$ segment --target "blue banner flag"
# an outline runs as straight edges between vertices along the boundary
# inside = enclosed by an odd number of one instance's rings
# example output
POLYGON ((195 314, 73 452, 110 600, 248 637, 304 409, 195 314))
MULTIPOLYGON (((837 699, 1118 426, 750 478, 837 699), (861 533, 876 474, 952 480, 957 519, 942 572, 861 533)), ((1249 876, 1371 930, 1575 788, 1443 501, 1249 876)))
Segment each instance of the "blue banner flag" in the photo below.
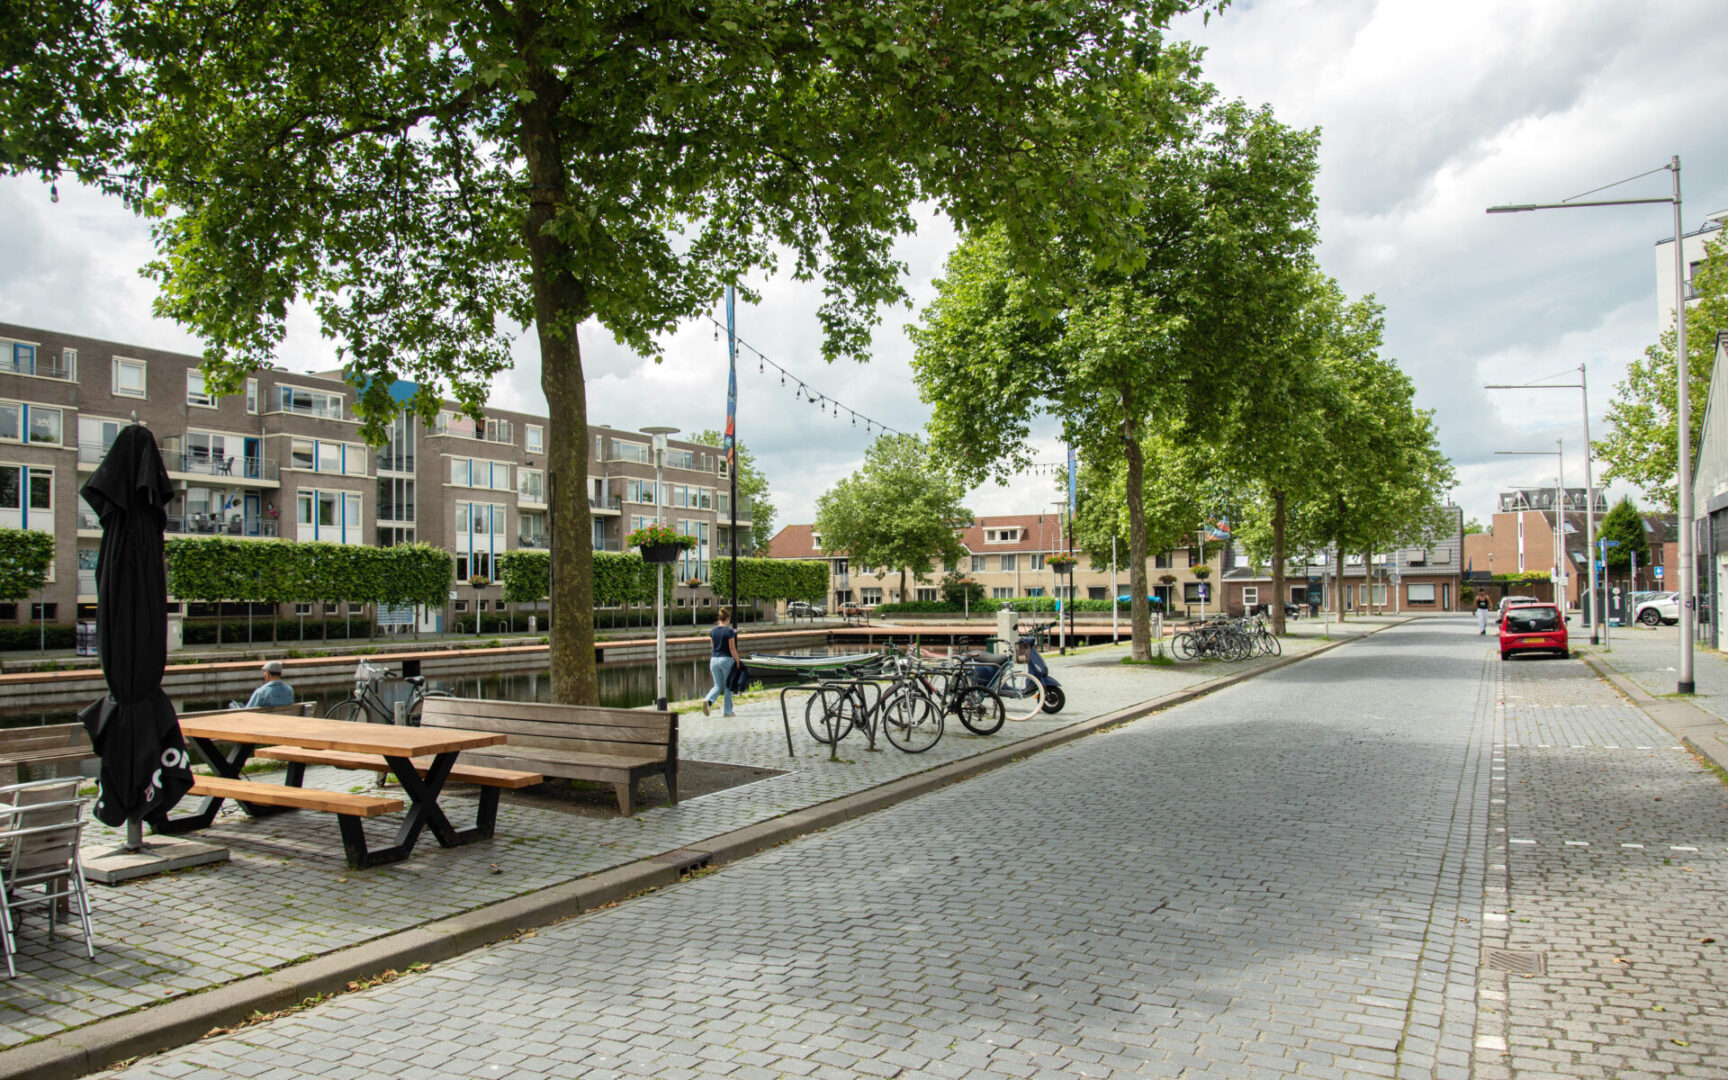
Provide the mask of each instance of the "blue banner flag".
POLYGON ((729 476, 736 470, 736 458, 735 439, 737 386, 736 381, 735 291, 734 287, 729 285, 726 290, 725 298, 729 357, 729 376, 725 427, 723 441, 723 449, 729 476))
POLYGON ((1069 509, 1071 519, 1077 512, 1076 492, 1077 488, 1077 456, 1071 444, 1067 449, 1067 472, 1069 509))

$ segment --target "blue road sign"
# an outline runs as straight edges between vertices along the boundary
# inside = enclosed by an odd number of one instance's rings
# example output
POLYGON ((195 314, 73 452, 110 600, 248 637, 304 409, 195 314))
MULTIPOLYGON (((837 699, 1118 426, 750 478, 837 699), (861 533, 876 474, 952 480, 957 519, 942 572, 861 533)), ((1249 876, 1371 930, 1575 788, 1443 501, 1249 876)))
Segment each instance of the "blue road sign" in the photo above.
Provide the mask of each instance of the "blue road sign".
POLYGON ((1659 581, 1663 579, 1664 575, 1664 569, 1662 565, 1657 565, 1653 567, 1653 574, 1655 579, 1659 581))

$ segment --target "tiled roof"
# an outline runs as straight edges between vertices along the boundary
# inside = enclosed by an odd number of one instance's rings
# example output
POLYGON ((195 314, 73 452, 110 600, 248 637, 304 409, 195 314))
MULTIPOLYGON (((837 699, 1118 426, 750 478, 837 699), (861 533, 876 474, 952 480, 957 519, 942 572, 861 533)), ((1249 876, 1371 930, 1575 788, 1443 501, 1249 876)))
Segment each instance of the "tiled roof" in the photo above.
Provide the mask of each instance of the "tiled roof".
MULTIPOLYGON (((1066 548, 1061 539, 1061 523, 1053 510, 1045 514, 980 516, 961 535, 961 542, 969 552, 980 555, 999 553, 1050 552, 1066 548), (990 541, 986 539, 986 529, 1020 528, 1020 538, 1014 541, 990 541)), ((769 557, 787 559, 837 556, 845 553, 826 549, 818 550, 814 541, 814 526, 810 524, 785 525, 768 544, 769 557)))

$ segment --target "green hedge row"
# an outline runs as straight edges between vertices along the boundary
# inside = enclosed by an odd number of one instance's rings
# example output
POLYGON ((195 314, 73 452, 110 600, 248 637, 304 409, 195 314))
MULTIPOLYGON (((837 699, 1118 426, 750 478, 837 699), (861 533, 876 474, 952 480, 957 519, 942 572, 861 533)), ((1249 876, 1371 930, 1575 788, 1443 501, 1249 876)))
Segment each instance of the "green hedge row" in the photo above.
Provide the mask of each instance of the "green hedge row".
MULTIPOLYGON (((337 617, 277 618, 273 620, 254 616, 250 624, 250 644, 299 640, 303 624, 305 640, 359 638, 368 636, 370 619, 366 614, 356 613, 351 622, 337 617)), ((218 625, 216 621, 187 620, 183 629, 183 643, 189 645, 217 644, 218 625)), ((221 644, 248 644, 248 623, 244 616, 228 616, 220 624, 221 644)))
MULTIPOLYGON (((961 614, 968 611, 975 613, 994 613, 1005 608, 1020 613, 1053 613, 1056 609, 1056 599, 1049 597, 1024 597, 1008 600, 986 599, 968 606, 944 601, 917 601, 877 605, 872 611, 882 614, 961 614)), ((1080 612, 1109 612, 1116 606, 1109 600, 1078 599, 1062 609, 1080 612)), ((1124 602, 1119 609, 1126 612, 1130 606, 1124 602)))
MULTIPOLYGON (((0 627, 0 651, 37 651, 42 644, 43 636, 36 624, 0 627)), ((75 627, 50 623, 46 628, 46 649, 72 649, 75 645, 75 627)))
POLYGON ((53 562, 55 551, 55 539, 53 534, 36 530, 0 528, 0 600, 14 602, 24 600, 43 585, 53 562))
POLYGON ((454 577, 454 556, 428 543, 380 547, 280 540, 245 540, 211 537, 169 539, 165 545, 169 594, 179 599, 192 601, 323 602, 444 605, 454 577))
MULTIPOLYGON (((820 560, 783 560, 741 557, 738 561, 738 596, 740 600, 822 600, 828 589, 829 571, 827 563, 820 560)), ((611 606, 652 601, 655 589, 652 568, 635 553, 595 552, 593 557, 596 606, 611 606)), ((507 552, 497 559, 505 602, 532 603, 547 599, 550 587, 550 552, 536 550, 507 552)), ((718 557, 709 562, 713 579, 709 584, 717 595, 731 595, 731 559, 718 557)), ((666 564, 668 589, 673 583, 673 564, 666 564)))

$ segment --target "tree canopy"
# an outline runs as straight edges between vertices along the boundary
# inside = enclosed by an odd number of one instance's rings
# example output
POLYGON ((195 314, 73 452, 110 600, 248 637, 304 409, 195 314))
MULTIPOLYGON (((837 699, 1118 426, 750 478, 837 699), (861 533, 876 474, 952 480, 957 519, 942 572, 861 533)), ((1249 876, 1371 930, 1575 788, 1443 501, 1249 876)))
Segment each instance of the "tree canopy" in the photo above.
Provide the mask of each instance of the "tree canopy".
MULTIPOLYGON (((1608 434, 1591 444, 1594 454, 1608 465, 1599 481, 1603 486, 1619 479, 1635 484, 1654 505, 1671 513, 1677 509, 1678 403, 1677 331, 1672 325, 1637 359, 1631 361, 1607 408, 1608 434)), ((1690 444, 1695 453, 1700 444, 1719 332, 1728 331, 1728 236, 1705 245, 1706 256, 1693 276, 1693 286, 1700 299, 1687 310, 1690 433, 1690 444)))
POLYGON ((900 572, 901 600, 907 599, 907 574, 921 580, 932 574, 938 561, 956 562, 966 554, 957 534, 972 523, 973 514, 962 504, 969 487, 918 436, 883 435, 870 447, 863 466, 817 499, 815 528, 824 551, 844 552, 857 567, 883 567, 900 572))
POLYGON ((1650 552, 1643 516, 1629 497, 1623 497, 1604 517, 1598 529, 1598 540, 1609 542, 1603 562, 1608 569, 1626 572, 1635 555, 1640 566, 1650 566, 1650 552))
POLYGON ((1154 427, 1186 440, 1213 441, 1244 389, 1280 360, 1274 346, 1296 302, 1317 240, 1313 188, 1319 136, 1280 125, 1267 110, 1224 101, 1190 69, 1166 69, 1172 106, 1159 126, 1145 128, 1101 159, 1104 165, 1138 181, 1143 195, 1124 224, 1137 250, 1128 262, 1098 248, 1084 232, 1058 236, 1045 257, 1054 270, 1040 276, 1015 257, 1006 229, 975 231, 952 253, 935 298, 911 332, 917 349, 913 368, 930 407, 932 442, 960 462, 968 480, 1006 479, 1029 462, 1031 424, 1041 413, 1053 417, 1084 459, 1108 470, 1121 461, 1128 528, 1133 656, 1149 659, 1143 442, 1154 427), (1062 302, 1055 311, 1042 277, 1058 281, 1062 302))
MULTIPOLYGON (((1161 119, 1173 91, 1164 70, 1187 65, 1193 51, 1161 41, 1168 20, 1201 0, 1035 0, 999 5, 939 0, 834 0, 810 6, 739 0, 677 6, 550 4, 542 0, 342 0, 311 6, 289 0, 32 0, 0 25, 0 171, 98 183, 153 220, 158 311, 204 339, 206 384, 223 394, 276 355, 292 305, 306 303, 337 346, 369 437, 381 437, 398 378, 421 385, 411 406, 428 417, 445 391, 479 415, 518 326, 534 325, 549 416, 547 471, 566 478, 587 475, 585 376, 575 328, 591 319, 642 355, 657 356, 660 335, 711 306, 724 286, 759 268, 824 281, 824 356, 864 358, 879 306, 906 296, 890 240, 914 228, 913 206, 927 202, 969 231, 994 224, 1028 268, 1054 236, 1087 236, 1101 265, 1133 258, 1120 226, 1145 196, 1141 177, 1113 168, 1107 152, 1161 119)), ((564 484, 553 519, 552 688, 558 701, 596 702, 590 529, 574 484, 564 484)))

